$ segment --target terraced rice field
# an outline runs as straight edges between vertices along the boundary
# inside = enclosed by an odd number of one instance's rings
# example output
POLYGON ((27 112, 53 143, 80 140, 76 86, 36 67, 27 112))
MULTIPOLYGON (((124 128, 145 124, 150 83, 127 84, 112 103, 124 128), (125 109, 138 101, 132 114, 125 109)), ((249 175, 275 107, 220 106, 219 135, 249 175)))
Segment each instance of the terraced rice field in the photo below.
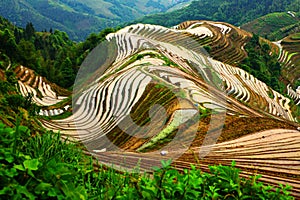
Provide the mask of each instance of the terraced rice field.
POLYGON ((294 36, 298 36, 295 34, 287 37, 280 41, 280 46, 279 44, 280 50, 279 61, 284 64, 283 65, 283 76, 289 80, 292 83, 300 78, 300 39, 294 36))
POLYGON ((203 41, 202 45, 207 45, 211 46, 211 50, 210 54, 216 59, 225 63, 233 65, 237 62, 243 60, 247 55, 243 48, 252 35, 252 34, 226 23, 206 21, 188 21, 184 22, 174 28, 181 30, 187 30, 194 29, 194 27, 199 27, 206 28, 211 31, 210 37, 203 41))
MULTIPOLYGON (((30 92, 32 95, 32 99, 37 105, 47 107, 58 103, 67 98, 70 93, 66 90, 60 88, 54 84, 50 83, 44 78, 40 76, 36 75, 34 71, 23 66, 19 66, 14 70, 18 79, 19 88, 22 95, 27 96, 30 92), (55 92, 56 89, 59 93, 55 92)), ((64 108, 54 109, 41 109, 38 115, 45 116, 53 116, 62 114, 64 111, 68 110, 69 106, 65 106, 64 108)))
POLYGON ((293 90, 293 89, 289 84, 288 86, 288 94, 294 101, 296 105, 300 105, 300 94, 299 89, 298 87, 297 91, 293 90))
MULTIPOLYGON (((300 85, 296 85, 297 81, 299 81, 300 79, 300 39, 296 36, 300 35, 299 34, 294 34, 287 37, 282 40, 275 43, 278 46, 279 50, 279 56, 278 60, 282 65, 282 76, 284 79, 287 85, 287 95, 294 101, 295 105, 293 109, 295 110, 300 109, 296 107, 300 105, 300 99, 299 92, 297 92, 297 87, 300 85)), ((299 120, 299 116, 295 116, 298 117, 298 121, 299 120)), ((297 110, 296 113, 298 113, 297 110)))
MULTIPOLYGON (((188 168, 190 163, 196 163, 204 170, 208 170, 207 165, 221 163, 227 165, 233 160, 237 160, 237 166, 243 169, 243 176, 262 172, 264 181, 271 184, 281 183, 294 185, 293 194, 299 194, 300 186, 299 177, 300 173, 299 148, 300 136, 289 106, 290 100, 272 89, 245 71, 230 64, 245 58, 246 54, 242 47, 252 35, 229 24, 206 21, 188 21, 171 29, 159 26, 139 24, 129 26, 107 36, 107 41, 94 51, 83 65, 74 86, 73 105, 73 115, 64 119, 56 120, 41 120, 42 124, 48 129, 61 131, 64 135, 83 142, 91 154, 107 165, 114 164, 126 169, 132 168, 139 163, 141 169, 146 170, 160 163, 160 159, 176 158, 172 165, 179 169, 188 168), (211 58, 202 46, 211 45, 211 58), (162 150, 169 153, 164 156, 160 155, 162 150), (240 48, 236 48, 238 42, 240 48)), ((66 98, 55 94, 43 79, 21 67, 16 71, 20 79, 20 84, 24 95, 29 91, 41 91, 34 93, 34 100, 44 106, 54 104, 66 98)))

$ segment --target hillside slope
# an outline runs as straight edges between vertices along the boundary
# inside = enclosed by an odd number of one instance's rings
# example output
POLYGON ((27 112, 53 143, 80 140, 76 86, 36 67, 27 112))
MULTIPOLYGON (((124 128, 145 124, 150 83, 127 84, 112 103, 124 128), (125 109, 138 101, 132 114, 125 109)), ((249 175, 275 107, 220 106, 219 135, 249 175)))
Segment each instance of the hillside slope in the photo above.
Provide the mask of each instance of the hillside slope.
POLYGON ((287 12, 272 13, 259 18, 245 24, 241 26, 241 28, 248 31, 262 36, 270 40, 275 41, 279 40, 293 33, 298 32, 300 31, 300 13, 298 13, 289 11, 287 12))
POLYGON ((220 21, 227 22, 239 26, 245 23, 272 12, 289 11, 293 11, 300 12, 300 4, 299 0, 265 0, 261 1, 255 0, 241 0, 237 1, 221 0, 199 0, 193 2, 188 6, 178 10, 168 13, 157 14, 148 16, 134 22, 156 24, 170 27, 180 23, 180 22, 188 20, 207 20, 220 21))
POLYGON ((8 19, 17 25, 24 27, 28 22, 32 22, 39 31, 52 29, 56 29, 67 32, 70 37, 74 40, 84 40, 91 32, 98 32, 103 29, 109 27, 116 27, 119 23, 127 22, 150 13, 163 12, 181 3, 187 3, 191 0, 163 1, 150 1, 152 0, 145 1, 141 0, 133 2, 131 1, 107 0, 94 1, 92 0, 79 0, 75 1, 71 0, 53 0, 49 1, 45 0, 41 0, 37 1, 33 0, 4 0, 0 2, 0 15, 8 19))

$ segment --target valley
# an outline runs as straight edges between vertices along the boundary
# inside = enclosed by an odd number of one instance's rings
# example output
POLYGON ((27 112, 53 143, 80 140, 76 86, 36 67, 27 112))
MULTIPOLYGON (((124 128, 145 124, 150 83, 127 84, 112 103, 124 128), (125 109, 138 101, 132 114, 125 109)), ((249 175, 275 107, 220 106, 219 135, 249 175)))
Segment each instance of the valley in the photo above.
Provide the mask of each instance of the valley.
POLYGON ((158 1, 146 0, 148 1, 140 0, 136 1, 102 0, 51 0, 52 1, 42 0, 37 1, 31 0, 5 0, 0 2, 0 14, 11 21, 18 26, 25 27, 28 22, 32 22, 38 31, 48 30, 50 29, 63 31, 67 33, 72 40, 81 41, 85 40, 91 32, 98 32, 105 28, 111 27, 115 27, 143 16, 147 14, 162 12, 164 12, 175 7, 179 8, 183 5, 189 4, 192 0, 180 0, 176 1, 170 0, 158 1), (27 16, 24 18, 21 16, 27 16))

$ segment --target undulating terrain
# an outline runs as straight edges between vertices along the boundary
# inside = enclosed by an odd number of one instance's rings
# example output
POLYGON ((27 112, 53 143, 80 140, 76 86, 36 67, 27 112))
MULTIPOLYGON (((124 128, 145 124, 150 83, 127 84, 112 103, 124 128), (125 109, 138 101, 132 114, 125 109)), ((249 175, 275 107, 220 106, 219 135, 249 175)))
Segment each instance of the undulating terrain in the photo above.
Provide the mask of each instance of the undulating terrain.
POLYGON ((32 22, 38 31, 49 30, 58 30, 66 32, 72 40, 83 41, 91 32, 98 32, 104 28, 111 27, 122 26, 125 22, 129 23, 136 19, 134 23, 138 22, 162 25, 168 27, 173 26, 187 20, 209 20, 227 22, 237 26, 240 26, 270 13, 277 12, 290 12, 295 14, 300 12, 300 4, 299 0, 272 0, 254 1, 242 0, 238 1, 220 0, 209 1, 207 0, 199 0, 195 1, 189 0, 140 0, 134 1, 108 0, 50 0, 52 1, 42 0, 37 1, 31 0, 4 0, 0 2, 0 15, 8 19, 17 26, 25 27, 28 22, 32 22))
MULTIPOLYGON (((160 165, 160 160, 174 159, 172 164, 176 169, 183 170, 193 164, 208 172, 208 165, 219 164, 230 165, 232 160, 236 160, 236 166, 242 169, 242 176, 262 174, 261 180, 271 185, 288 184, 293 187, 292 192, 294 196, 300 197, 300 162, 299 105, 300 101, 299 84, 299 35, 295 34, 274 43, 262 38, 255 40, 252 34, 227 23, 195 20, 184 22, 171 28, 156 25, 142 24, 131 25, 106 36, 106 40, 90 53, 80 67, 73 89, 72 101, 69 93, 38 75, 25 66, 17 66, 14 70, 17 76, 21 94, 25 96, 32 92, 32 100, 43 108, 39 111, 41 125, 49 130, 60 131, 64 136, 83 143, 87 151, 102 163, 126 169, 130 169, 137 165, 144 171, 160 165), (281 64, 282 74, 278 77, 284 82, 280 92, 273 89, 271 83, 267 84, 252 75, 261 75, 260 71, 242 69, 251 53, 251 43, 257 49, 262 48, 261 53, 267 61, 274 59, 281 64)), ((271 69, 261 68, 266 75, 261 78, 272 76, 271 69)))
POLYGON ((285 12, 279 12, 271 13, 261 17, 242 25, 241 28, 250 32, 255 33, 269 39, 269 40, 276 41, 281 39, 293 33, 295 33, 299 32, 300 28, 300 17, 299 12, 287 11, 285 12))
POLYGON ((0 198, 29 199, 221 199, 231 198, 244 199, 300 199, 300 11, 300 0, 242 0, 238 1, 218 0, 140 0, 136 1, 106 0, 2 0, 0 4, 0 72, 0 198))
POLYGON ((53 30, 57 29, 61 31, 67 32, 70 37, 74 40, 81 41, 85 39, 91 32, 98 32, 103 29, 109 27, 115 27, 125 22, 128 22, 148 14, 153 13, 164 12, 170 9, 178 9, 185 5, 189 4, 192 0, 159 0, 157 1, 149 0, 128 1, 114 0, 50 0, 52 1, 45 0, 4 0, 0 2, 0 15, 8 19, 18 26, 25 27, 28 22, 32 22, 38 31, 53 29, 53 30))
POLYGON ((149 16, 144 17, 140 19, 136 20, 136 22, 162 25, 168 27, 173 26, 187 20, 209 20, 227 22, 237 26, 240 26, 246 23, 254 20, 270 13, 279 12, 300 12, 300 4, 299 0, 251 0, 253 1, 245 0, 234 1, 228 0, 199 0, 191 2, 191 4, 178 10, 170 12, 154 14, 149 16))

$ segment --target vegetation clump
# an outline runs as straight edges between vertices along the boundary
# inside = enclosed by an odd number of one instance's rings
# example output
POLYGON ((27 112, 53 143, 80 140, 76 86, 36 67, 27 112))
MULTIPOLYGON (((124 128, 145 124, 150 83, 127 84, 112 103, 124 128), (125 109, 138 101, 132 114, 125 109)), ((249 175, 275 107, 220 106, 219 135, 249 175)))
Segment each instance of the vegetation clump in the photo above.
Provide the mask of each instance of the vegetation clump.
POLYGON ((277 60, 277 56, 274 54, 270 54, 271 50, 270 46, 266 43, 264 43, 260 40, 258 35, 254 34, 250 41, 245 45, 245 49, 248 55, 238 66, 243 69, 259 79, 280 93, 283 93, 284 85, 279 81, 281 76, 281 65, 277 60))
POLYGON ((50 81, 57 84, 62 87, 67 88, 71 87, 74 83, 77 73, 84 59, 92 49, 96 47, 99 43, 103 41, 108 33, 115 31, 115 29, 109 28, 102 31, 98 34, 92 33, 84 42, 76 43, 69 39, 68 35, 64 32, 56 30, 48 32, 47 31, 37 32, 36 31, 32 23, 27 24, 26 28, 19 28, 14 26, 8 21, 1 17, 0 18, 0 58, 2 57, 9 61, 4 65, 3 60, 0 64, 1 69, 6 70, 9 62, 11 62, 12 66, 23 65, 33 70, 40 75, 45 77, 50 81))
POLYGON ((84 154, 78 144, 70 143, 52 132, 45 132, 41 134, 33 135, 27 126, 20 126, 18 119, 16 126, 12 128, 7 127, 1 123, 0 126, 0 136, 1 140, 0 147, 0 175, 1 179, 0 188, 0 197, 4 199, 119 199, 224 199, 228 198, 237 199, 293 199, 288 191, 292 187, 280 185, 277 189, 258 182, 259 175, 246 179, 239 176, 240 170, 234 167, 234 163, 230 166, 210 166, 210 173, 205 173, 193 166, 192 165, 190 170, 186 169, 181 172, 170 166, 171 161, 162 161, 163 168, 155 168, 151 177, 150 174, 132 173, 120 173, 111 168, 105 168, 100 165, 94 166, 92 158, 84 154))

